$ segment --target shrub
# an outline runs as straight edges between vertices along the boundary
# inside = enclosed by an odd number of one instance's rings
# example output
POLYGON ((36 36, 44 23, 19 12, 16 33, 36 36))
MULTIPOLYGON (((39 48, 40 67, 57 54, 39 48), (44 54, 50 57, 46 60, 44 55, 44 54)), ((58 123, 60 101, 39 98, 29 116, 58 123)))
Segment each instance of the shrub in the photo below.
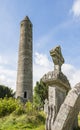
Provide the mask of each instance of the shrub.
POLYGON ((80 130, 80 127, 76 128, 72 129, 74 130, 80 130))
POLYGON ((42 122, 45 123, 46 116, 43 111, 39 111, 41 112, 38 112, 37 119, 42 122))
POLYGON ((32 114, 33 110, 33 104, 32 103, 28 101, 25 105, 26 113, 30 115, 32 114))
POLYGON ((0 97, 0 117, 7 115, 11 113, 16 110, 16 109, 18 105, 18 103, 16 99, 11 98, 7 98, 1 99, 0 97))
POLYGON ((15 94, 12 89, 6 86, 2 85, 0 85, 0 98, 5 98, 7 95, 8 99, 10 97, 14 97, 15 94))
POLYGON ((17 115, 21 115, 25 113, 25 110, 22 105, 19 105, 13 113, 13 114, 17 115))

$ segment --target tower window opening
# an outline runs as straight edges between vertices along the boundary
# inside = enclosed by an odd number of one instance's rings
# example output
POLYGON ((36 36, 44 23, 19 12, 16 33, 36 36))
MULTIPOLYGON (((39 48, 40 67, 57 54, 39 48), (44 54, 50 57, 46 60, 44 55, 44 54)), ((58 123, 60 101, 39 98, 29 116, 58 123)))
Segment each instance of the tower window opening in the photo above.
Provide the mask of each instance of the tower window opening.
POLYGON ((23 26, 22 22, 21 24, 21 28, 23 26))
POLYGON ((31 23, 30 25, 30 29, 32 27, 31 23))
POLYGON ((25 90, 24 94, 24 98, 27 98, 27 92, 25 90))

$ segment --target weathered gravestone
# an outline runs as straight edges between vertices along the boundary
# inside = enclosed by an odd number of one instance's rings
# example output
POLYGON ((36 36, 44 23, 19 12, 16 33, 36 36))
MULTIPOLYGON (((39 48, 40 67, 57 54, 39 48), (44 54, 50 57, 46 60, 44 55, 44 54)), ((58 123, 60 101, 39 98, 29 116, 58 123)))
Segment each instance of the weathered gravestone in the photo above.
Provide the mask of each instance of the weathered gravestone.
POLYGON ((48 111, 46 121, 46 130, 52 130, 52 125, 53 125, 57 115, 58 111, 59 111, 60 107, 64 101, 65 98, 68 92, 71 88, 68 80, 66 76, 62 73, 61 68, 62 64, 64 63, 64 59, 62 55, 60 46, 57 46, 57 47, 53 49, 50 52, 50 56, 51 54, 54 64, 54 71, 49 72, 42 77, 42 81, 46 84, 47 84, 49 89, 48 92, 49 92, 48 95, 49 104, 48 107, 48 111))
POLYGON ((52 127, 52 130, 74 130, 75 126, 74 127, 75 122, 75 118, 77 117, 80 110, 80 83, 79 83, 71 90, 70 90, 66 98, 59 111, 55 121, 52 127))
POLYGON ((44 110, 44 111, 47 115, 48 111, 48 103, 49 103, 47 99, 45 99, 44 110))

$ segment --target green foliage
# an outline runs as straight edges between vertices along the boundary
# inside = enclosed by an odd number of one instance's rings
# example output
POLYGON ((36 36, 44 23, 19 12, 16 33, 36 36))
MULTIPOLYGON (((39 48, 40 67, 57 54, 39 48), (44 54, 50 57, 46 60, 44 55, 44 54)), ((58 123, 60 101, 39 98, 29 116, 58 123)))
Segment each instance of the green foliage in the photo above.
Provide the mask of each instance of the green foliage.
POLYGON ((4 99, 0 99, 0 117, 7 115, 11 113, 16 110, 19 106, 18 101, 17 100, 13 98, 9 98, 5 97, 4 99))
POLYGON ((25 110, 23 106, 22 105, 18 105, 13 113, 13 114, 17 115, 21 115, 25 113, 25 110))
POLYGON ((26 116, 31 116, 36 115, 40 112, 37 110, 36 109, 36 108, 33 103, 32 103, 28 101, 25 105, 19 102, 19 100, 13 98, 9 98, 5 97, 4 99, 0 99, 0 117, 2 117, 8 115, 13 112, 14 115, 21 115, 25 113, 28 115, 26 116))
POLYGON ((40 96, 36 93, 35 92, 33 99, 34 105, 37 109, 41 108, 39 107, 42 106, 41 100, 40 96))
POLYGON ((78 116, 78 122, 80 128, 80 112, 78 116))
POLYGON ((31 115, 30 114, 33 112, 33 105, 29 100, 25 105, 27 114, 31 115))
POLYGON ((28 101, 25 105, 20 103, 19 100, 17 100, 13 98, 9 98, 5 97, 4 99, 0 99, 0 130, 12 130, 10 129, 15 130, 31 130, 29 129, 36 130, 40 130, 40 128, 44 128, 45 117, 43 112, 41 112, 37 110, 36 109, 33 103, 29 102, 28 101))
POLYGON ((12 130, 10 129, 15 130, 44 130, 44 121, 45 119, 43 115, 41 115, 43 114, 39 112, 35 115, 36 114, 32 115, 34 116, 25 114, 17 116, 12 114, 12 115, 4 117, 5 118, 0 118, 0 130, 12 130))
POLYGON ((12 97, 14 96, 13 90, 12 89, 7 87, 8 86, 0 85, 0 98, 9 97, 7 98, 12 97))
POLYGON ((43 107, 45 99, 47 98, 48 100, 48 86, 46 86, 40 79, 40 82, 36 82, 36 85, 34 89, 34 103, 36 107, 43 107))
MULTIPOLYGON (((43 111, 36 110, 36 108, 33 103, 29 102, 28 101, 25 105, 20 103, 19 100, 18 100, 11 98, 3 98, 5 99, 0 99, 0 130, 12 130, 10 129, 15 130, 45 130, 45 115, 43 111)), ((78 117, 79 124, 80 126, 80 114, 78 117)), ((80 128, 79 126, 77 129, 74 130, 79 130, 80 128)))
POLYGON ((37 119, 41 121, 41 123, 42 121, 44 125, 45 124, 45 120, 46 116, 43 111, 40 111, 37 116, 37 119))
POLYGON ((76 128, 72 129, 74 130, 80 130, 80 127, 76 128))

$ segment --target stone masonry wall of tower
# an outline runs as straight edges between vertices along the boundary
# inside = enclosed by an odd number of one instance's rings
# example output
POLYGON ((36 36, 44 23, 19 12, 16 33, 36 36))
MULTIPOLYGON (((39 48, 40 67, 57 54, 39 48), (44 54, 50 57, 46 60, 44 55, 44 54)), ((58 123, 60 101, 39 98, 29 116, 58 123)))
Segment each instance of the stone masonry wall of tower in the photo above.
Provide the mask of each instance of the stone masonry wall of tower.
POLYGON ((33 54, 32 49, 33 51, 32 47, 33 49, 32 44, 32 24, 28 17, 26 16, 24 20, 21 21, 20 30, 20 39, 19 48, 18 63, 17 79, 16 91, 16 95, 17 99, 18 97, 22 99, 22 101, 32 101, 32 87, 33 81, 32 66, 32 52, 33 54))

